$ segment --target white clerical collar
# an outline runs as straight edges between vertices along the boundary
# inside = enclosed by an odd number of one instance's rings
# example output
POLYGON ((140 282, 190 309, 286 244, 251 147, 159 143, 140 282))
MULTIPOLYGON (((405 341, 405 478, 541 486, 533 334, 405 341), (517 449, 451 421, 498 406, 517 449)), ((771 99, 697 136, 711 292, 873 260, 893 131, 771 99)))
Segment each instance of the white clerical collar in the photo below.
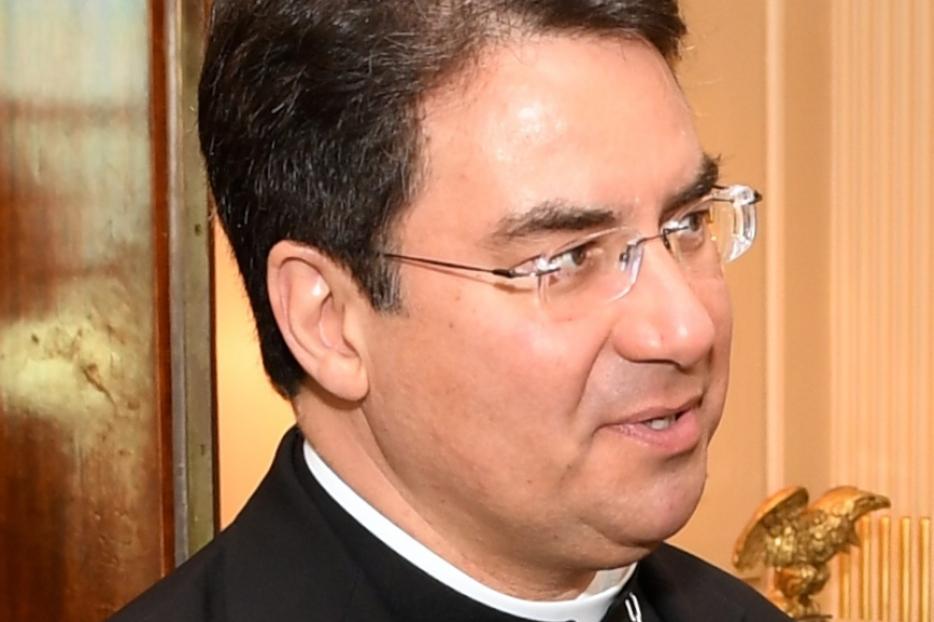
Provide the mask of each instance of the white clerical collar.
POLYGON ((460 593, 487 606, 516 616, 544 622, 598 622, 603 618, 617 595, 635 571, 635 564, 622 568, 598 572, 587 590, 575 599, 560 601, 534 601, 517 598, 497 591, 481 583, 457 568, 429 549, 393 523, 354 491, 322 460, 309 443, 304 442, 304 456, 311 473, 326 492, 347 512, 363 526, 390 548, 427 574, 460 593))

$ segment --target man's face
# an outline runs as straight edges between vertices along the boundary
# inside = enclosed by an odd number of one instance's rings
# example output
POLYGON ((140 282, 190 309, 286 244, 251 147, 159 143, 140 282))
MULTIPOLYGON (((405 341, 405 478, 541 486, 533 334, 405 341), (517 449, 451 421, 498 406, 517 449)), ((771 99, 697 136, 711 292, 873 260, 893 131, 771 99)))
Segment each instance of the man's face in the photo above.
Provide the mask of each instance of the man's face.
MULTIPOLYGON (((575 318, 554 320, 538 301, 534 287, 411 264, 400 264, 403 313, 374 315, 366 335, 370 395, 363 406, 390 479, 419 514, 464 555, 480 563, 493 558, 541 567, 592 569, 626 564, 678 530, 693 512, 705 483, 707 446, 721 415, 727 382, 731 313, 723 276, 685 274, 660 241, 648 242, 638 282, 624 298, 579 310, 575 318), (654 430, 645 420, 676 412, 678 421, 666 430, 654 430)), ((506 267, 608 224, 575 231, 549 228, 506 239, 494 233, 541 204, 560 204, 586 221, 594 210, 610 210, 614 220, 651 236, 668 216, 663 212, 671 197, 696 182, 704 160, 687 106, 664 60, 644 42, 544 36, 488 51, 463 82, 423 103, 425 176, 419 194, 397 227, 399 253, 487 267, 506 267)))

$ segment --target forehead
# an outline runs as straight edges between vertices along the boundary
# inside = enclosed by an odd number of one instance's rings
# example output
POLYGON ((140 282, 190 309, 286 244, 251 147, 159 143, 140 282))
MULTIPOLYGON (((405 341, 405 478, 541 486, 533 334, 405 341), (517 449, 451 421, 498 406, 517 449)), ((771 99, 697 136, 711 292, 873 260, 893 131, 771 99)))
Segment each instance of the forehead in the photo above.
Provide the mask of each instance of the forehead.
POLYGON ((473 242, 504 219, 517 217, 537 204, 550 201, 605 207, 656 209, 667 195, 691 180, 696 173, 702 157, 689 110, 668 65, 656 51, 643 41, 554 36, 515 41, 487 50, 472 69, 449 88, 429 98, 423 105, 423 158, 427 167, 423 184, 403 224, 403 242, 426 250, 426 239, 456 233, 458 243, 473 242))

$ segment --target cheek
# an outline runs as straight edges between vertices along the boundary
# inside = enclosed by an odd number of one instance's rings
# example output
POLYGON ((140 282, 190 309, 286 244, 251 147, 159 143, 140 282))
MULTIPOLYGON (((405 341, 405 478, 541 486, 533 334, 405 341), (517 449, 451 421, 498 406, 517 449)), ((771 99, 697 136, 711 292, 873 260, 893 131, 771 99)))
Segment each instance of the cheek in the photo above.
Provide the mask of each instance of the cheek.
POLYGON ((732 337, 733 325, 733 313, 731 300, 728 288, 724 282, 721 290, 716 299, 714 308, 712 314, 716 329, 716 342, 717 355, 723 360, 722 365, 728 368, 732 337))
POLYGON ((719 278, 701 289, 697 289, 698 296, 709 314, 715 328, 714 341, 709 360, 709 382, 707 398, 710 402, 711 412, 715 414, 713 425, 714 431, 718 424, 726 398, 729 376, 733 318, 730 294, 725 280, 719 278))
POLYGON ((446 409, 457 411, 456 421, 445 422, 461 427, 498 426, 504 436, 523 441, 543 441, 542 436, 557 426, 566 427, 577 409, 594 361, 600 351, 603 340, 593 326, 550 322, 540 317, 531 292, 526 296, 510 296, 484 284, 470 284, 464 291, 446 300, 442 294, 426 299, 409 313, 410 317, 426 319, 408 329, 418 346, 407 353, 408 363, 426 382, 418 389, 424 399, 435 400, 446 409))
POLYGON ((581 330, 570 325, 550 322, 537 316, 537 312, 530 303, 519 309, 510 308, 490 298, 480 311, 466 315, 453 323, 451 331, 473 365, 477 366, 476 373, 485 379, 485 392, 498 403, 522 411, 522 402, 539 410, 541 415, 570 416, 579 400, 601 343, 592 330, 581 330))
MULTIPOLYGON (((395 415, 381 427, 383 449, 398 472, 409 474, 413 487, 430 486, 432 482, 445 481, 441 473, 471 473, 470 480, 480 487, 514 486, 515 481, 525 481, 529 492, 548 485, 574 458, 579 437, 575 432, 575 420, 596 353, 600 351, 600 340, 564 326, 547 324, 492 296, 478 296, 478 304, 464 304, 469 300, 464 294, 451 306, 441 293, 431 301, 406 306, 406 316, 386 327, 393 335, 385 338, 380 359, 396 361, 390 368, 373 363, 379 371, 379 410, 395 415), (412 447, 432 447, 430 461, 413 456, 412 447), (436 474, 427 477, 423 471, 429 463, 436 474)), ((486 494, 474 487, 475 494, 486 494)))
POLYGON ((714 355, 722 359, 722 350, 729 351, 732 334, 733 313, 730 293, 728 285, 724 277, 720 276, 698 281, 693 284, 692 289, 710 317, 715 330, 714 355))

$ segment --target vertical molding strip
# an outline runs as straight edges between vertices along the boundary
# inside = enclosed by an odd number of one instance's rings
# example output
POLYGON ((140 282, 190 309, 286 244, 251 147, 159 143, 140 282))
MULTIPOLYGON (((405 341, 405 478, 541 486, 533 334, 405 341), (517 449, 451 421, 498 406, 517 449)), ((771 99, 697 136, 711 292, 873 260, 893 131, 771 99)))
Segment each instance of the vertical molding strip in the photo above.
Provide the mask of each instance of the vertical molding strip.
POLYGON ((785 428, 784 424, 785 402, 785 312, 785 234, 784 220, 785 156, 785 78, 784 47, 785 15, 784 0, 768 0, 767 8, 766 75, 767 163, 766 177, 767 201, 773 208, 768 211, 768 226, 764 228, 766 249, 766 486, 770 492, 785 485, 785 428))
MULTIPOLYGON (((916 126, 912 133, 915 138, 914 166, 912 170, 917 205, 916 222, 910 223, 915 231, 912 262, 917 270, 916 282, 922 285, 914 290, 912 305, 915 309, 913 342, 917 344, 910 364, 917 369, 914 397, 918 420, 916 454, 928 460, 926 474, 934 471, 934 376, 934 238, 934 140, 934 16, 934 4, 928 0, 916 0, 913 13, 914 39, 912 54, 916 63, 917 97, 915 111, 916 126)), ((921 506, 928 509, 928 513, 934 513, 934 484, 926 485, 920 477, 915 492, 921 506)))
MULTIPOLYGON (((833 109, 831 116, 831 152, 834 156, 839 152, 846 153, 848 145, 847 136, 849 105, 837 105, 848 101, 841 80, 831 80, 831 102, 833 109)), ((839 51, 847 48, 848 29, 841 19, 849 14, 839 9, 840 0, 833 0, 831 14, 831 66, 843 73, 849 68, 839 51)), ((847 384, 846 369, 830 364, 830 409, 834 412, 846 407, 845 400, 846 393, 840 389, 847 384)), ((840 223, 831 210, 829 239, 830 243, 829 265, 831 274, 839 273, 841 238, 845 236, 840 223)), ((842 183, 841 162, 839 157, 831 157, 830 195, 832 204, 847 204, 846 185, 842 183)), ((839 477, 843 469, 837 458, 842 453, 844 445, 836 418, 830 417, 830 438, 831 472, 834 477, 839 477)), ((848 334, 847 316, 842 313, 839 305, 840 299, 849 297, 849 291, 843 291, 837 296, 830 295, 829 307, 831 320, 842 334, 848 334)), ((831 339, 830 361, 840 360, 839 340, 831 339)))
POLYGON ((181 0, 152 0, 164 3, 167 78, 168 142, 169 155, 170 279, 173 435, 175 502, 175 563, 180 564, 212 538, 218 523, 217 488, 215 395, 212 291, 213 287, 211 229, 209 225, 208 191, 201 160, 196 128, 197 85, 201 61, 205 10, 201 3, 181 0))

